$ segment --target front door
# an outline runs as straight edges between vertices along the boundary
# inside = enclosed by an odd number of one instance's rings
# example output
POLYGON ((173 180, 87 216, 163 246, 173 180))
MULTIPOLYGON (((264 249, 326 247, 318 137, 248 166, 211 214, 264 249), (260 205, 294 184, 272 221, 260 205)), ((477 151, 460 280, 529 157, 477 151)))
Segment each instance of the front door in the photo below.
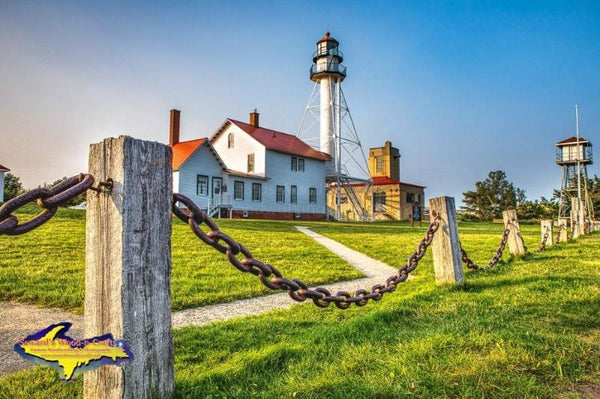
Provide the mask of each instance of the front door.
POLYGON ((212 180, 212 198, 214 199, 213 203, 216 203, 220 204, 221 203, 222 191, 222 178, 220 177, 213 177, 212 180))

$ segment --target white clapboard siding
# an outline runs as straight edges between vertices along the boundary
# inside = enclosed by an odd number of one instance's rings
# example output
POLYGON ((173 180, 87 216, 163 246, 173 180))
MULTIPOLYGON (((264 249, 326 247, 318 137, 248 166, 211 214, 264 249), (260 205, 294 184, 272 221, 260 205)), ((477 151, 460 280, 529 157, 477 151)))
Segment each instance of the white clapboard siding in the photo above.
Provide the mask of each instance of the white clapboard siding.
POLYGON ((183 194, 191 199, 202 208, 206 208, 212 192, 213 185, 212 178, 217 177, 223 178, 223 184, 227 186, 227 174, 223 171, 222 167, 206 144, 201 146, 180 166, 179 171, 174 173, 173 183, 174 185, 174 191, 183 194), (208 176, 208 195, 197 195, 197 175, 203 175, 208 176))
POLYGON ((260 175, 265 175, 265 156, 266 150, 264 146, 232 123, 229 123, 223 132, 216 137, 211 143, 228 168, 234 170, 246 173, 248 172, 248 154, 254 153, 255 162, 253 174, 260 175), (229 133, 233 133, 234 137, 234 144, 233 148, 228 148, 228 137, 229 133))

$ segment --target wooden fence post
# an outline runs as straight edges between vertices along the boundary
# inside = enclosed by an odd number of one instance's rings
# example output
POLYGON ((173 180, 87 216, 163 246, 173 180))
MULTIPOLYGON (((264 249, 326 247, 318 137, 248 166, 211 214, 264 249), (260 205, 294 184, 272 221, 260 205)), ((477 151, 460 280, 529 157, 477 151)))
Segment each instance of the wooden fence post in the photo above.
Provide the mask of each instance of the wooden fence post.
POLYGON ((568 241, 569 232, 568 227, 568 218, 558 218, 558 226, 559 230, 558 237, 559 235, 559 240, 562 244, 568 241))
POLYGON ((174 387, 173 346, 170 305, 172 176, 170 147, 159 143, 137 140, 123 135, 91 146, 89 157, 89 170, 98 183, 112 178, 113 186, 111 193, 88 192, 86 220, 85 337, 92 337, 111 332, 116 339, 125 339, 135 359, 121 367, 107 366, 84 373, 84 398, 123 398, 172 397, 174 387))
POLYGON ((508 238, 509 251, 512 255, 519 256, 525 254, 525 247, 523 239, 521 236, 520 231, 516 210, 507 210, 503 212, 503 217, 505 228, 508 228, 510 231, 508 238))
POLYGON ((546 240, 546 247, 550 247, 552 246, 554 242, 554 238, 553 221, 551 220, 542 220, 541 223, 541 238, 543 243, 544 237, 544 236, 547 232, 548 236, 546 240))
POLYGON ((429 203, 431 219, 436 213, 440 218, 440 226, 433 239, 431 248, 432 248, 435 276, 436 282, 441 283, 451 283, 462 285, 464 281, 463 268, 458 231, 455 203, 454 198, 450 197, 439 197, 430 199, 429 203))
POLYGON ((580 214, 579 209, 579 203, 578 198, 572 196, 571 201, 571 224, 573 231, 573 239, 578 238, 581 234, 582 229, 581 228, 581 222, 579 219, 580 214))

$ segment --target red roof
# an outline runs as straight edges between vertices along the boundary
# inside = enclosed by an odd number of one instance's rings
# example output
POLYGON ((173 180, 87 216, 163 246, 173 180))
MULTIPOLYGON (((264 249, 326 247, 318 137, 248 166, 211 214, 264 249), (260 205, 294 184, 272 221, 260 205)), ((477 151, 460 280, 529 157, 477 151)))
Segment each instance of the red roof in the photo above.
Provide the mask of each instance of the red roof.
MULTIPOLYGON (((564 144, 578 143, 577 142, 577 138, 576 136, 572 136, 572 137, 566 139, 558 142, 557 145, 564 144)), ((579 138, 579 142, 580 144, 584 143, 588 143, 589 142, 585 139, 581 137, 579 138)))
POLYGON ((288 134, 260 127, 256 127, 252 125, 235 120, 227 119, 263 145, 269 150, 294 155, 325 161, 332 159, 328 154, 314 149, 295 136, 288 134))
POLYGON ((173 146, 172 149, 173 154, 172 161, 172 166, 173 170, 177 171, 184 162, 203 144, 206 138, 197 139, 189 141, 181 142, 173 146))
MULTIPOLYGON (((373 186, 389 185, 393 185, 410 186, 420 188, 426 188, 426 186, 419 185, 411 183, 408 183, 392 179, 386 176, 380 176, 376 177, 372 177, 373 186)), ((359 182, 355 183, 351 183, 352 186, 364 186, 370 184, 365 182, 359 182)), ((331 185, 333 186, 336 184, 334 183, 331 185)))
POLYGON ((386 176, 378 176, 372 178, 373 185, 377 186, 380 185, 397 185, 410 186, 422 188, 423 188, 427 187, 425 186, 409 183, 407 183, 392 179, 386 176))
POLYGON ((392 179, 386 176, 379 176, 377 177, 372 177, 373 185, 383 185, 400 184, 400 181, 392 179))
POLYGON ((194 152, 206 143, 206 144, 223 170, 228 171, 225 165, 219 156, 210 143, 207 138, 198 139, 189 141, 181 142, 172 147, 173 156, 172 159, 172 167, 174 171, 177 171, 189 158, 194 152))
POLYGON ((6 167, 4 167, 4 166, 0 164, 0 170, 6 171, 10 171, 10 169, 6 167))
POLYGON ((319 43, 325 41, 333 41, 337 43, 339 43, 338 41, 331 36, 329 31, 327 31, 323 37, 316 43, 319 43))

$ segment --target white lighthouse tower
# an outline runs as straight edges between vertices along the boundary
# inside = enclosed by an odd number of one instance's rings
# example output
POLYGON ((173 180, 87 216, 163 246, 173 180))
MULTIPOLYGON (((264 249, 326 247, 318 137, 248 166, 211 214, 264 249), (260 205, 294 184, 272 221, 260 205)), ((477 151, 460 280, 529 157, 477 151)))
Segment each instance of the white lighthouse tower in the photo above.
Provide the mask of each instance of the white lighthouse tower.
POLYGON ((336 158, 336 140, 340 135, 340 84, 346 76, 346 67, 342 65, 343 59, 343 55, 339 49, 339 42, 335 39, 327 32, 317 43, 317 49, 313 55, 313 65, 311 66, 310 79, 320 85, 320 150, 332 156, 334 165, 337 165, 336 158))
POLYGON ((336 190, 336 211, 334 216, 337 220, 341 220, 340 205, 341 201, 350 201, 356 213, 361 220, 369 220, 371 216, 354 192, 352 182, 371 182, 368 170, 368 164, 364 153, 340 83, 346 78, 346 67, 342 65, 343 55, 339 48, 339 42, 327 32, 316 44, 316 50, 313 54, 313 63, 310 69, 310 79, 315 83, 312 94, 306 107, 298 131, 297 136, 308 142, 315 138, 312 130, 318 122, 319 130, 318 135, 319 149, 332 157, 329 167, 327 179, 328 188, 336 190))

